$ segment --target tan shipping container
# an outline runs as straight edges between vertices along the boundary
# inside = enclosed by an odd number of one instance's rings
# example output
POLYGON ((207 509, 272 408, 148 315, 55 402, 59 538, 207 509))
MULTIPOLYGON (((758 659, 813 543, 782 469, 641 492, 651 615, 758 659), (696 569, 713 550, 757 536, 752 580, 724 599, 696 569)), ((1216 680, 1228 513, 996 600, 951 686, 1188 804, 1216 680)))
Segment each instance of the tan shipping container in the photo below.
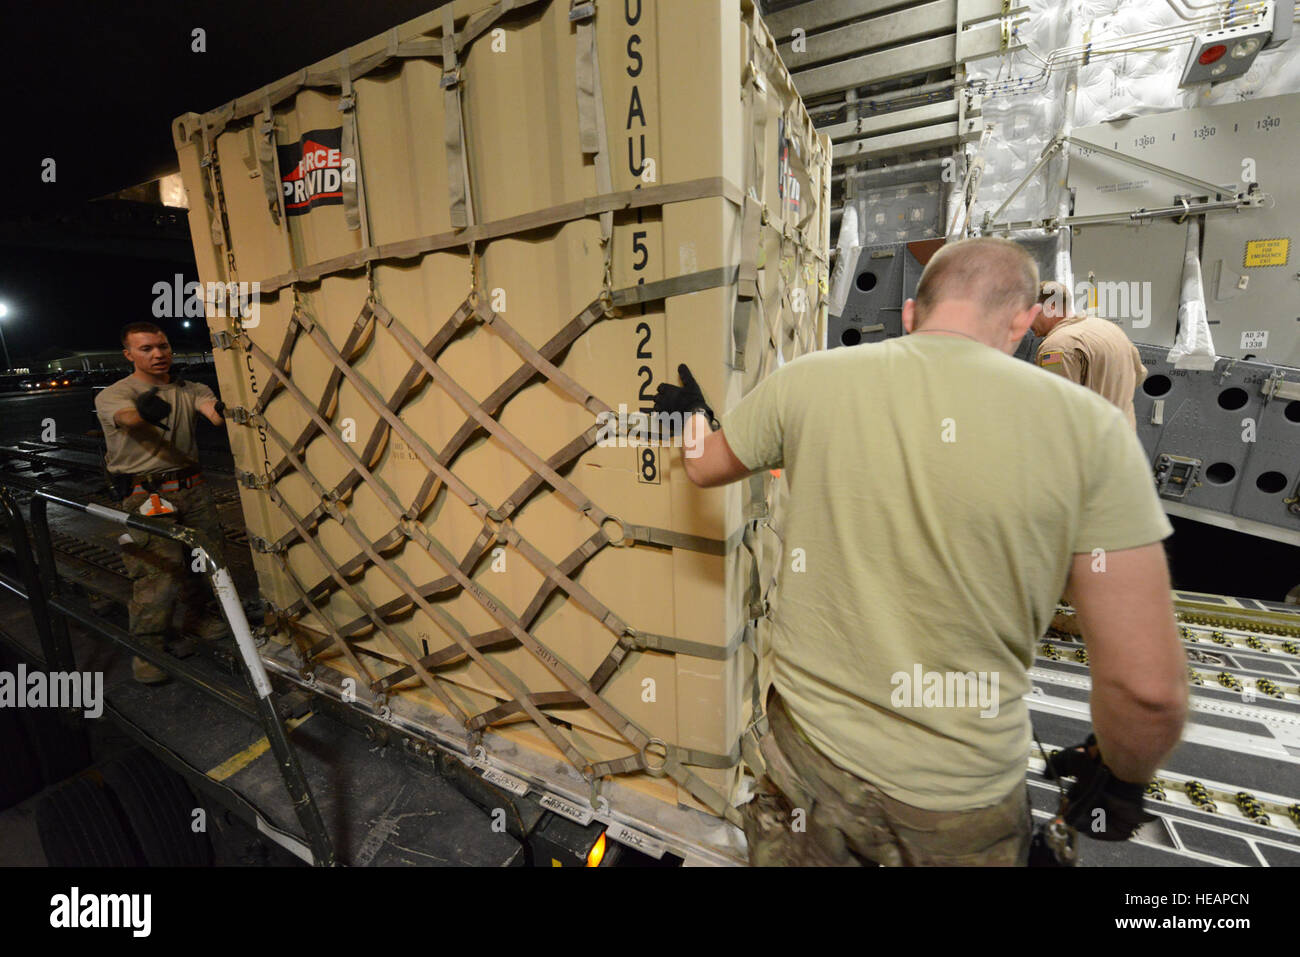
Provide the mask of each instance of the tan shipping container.
POLYGON ((762 692, 763 611, 780 567, 780 478, 768 474, 715 491, 694 488, 681 467, 681 451, 648 443, 637 427, 657 388, 688 362, 719 416, 780 363, 824 345, 830 181, 830 143, 818 136, 749 0, 459 0, 208 113, 183 115, 173 123, 201 281, 246 284, 259 298, 247 317, 210 305, 209 320, 260 588, 273 609, 265 660, 498 766, 543 776, 580 775, 613 806, 683 805, 734 819, 754 695, 762 692))

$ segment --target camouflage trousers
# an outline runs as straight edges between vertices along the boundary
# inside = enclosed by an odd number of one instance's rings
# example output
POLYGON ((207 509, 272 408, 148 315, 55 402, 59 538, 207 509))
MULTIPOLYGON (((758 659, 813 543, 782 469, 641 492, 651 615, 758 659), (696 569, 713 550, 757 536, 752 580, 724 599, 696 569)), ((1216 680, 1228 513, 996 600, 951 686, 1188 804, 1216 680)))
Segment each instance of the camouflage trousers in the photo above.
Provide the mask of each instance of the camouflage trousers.
POLYGON ((775 690, 768 699, 769 732, 759 744, 768 769, 758 783, 756 798, 741 808, 752 866, 1013 866, 1026 865, 1032 828, 1026 788, 1021 784, 996 805, 964 811, 937 811, 918 808, 894 799, 863 780, 839 768, 820 753, 795 726, 775 690))
MULTIPOLYGON (((187 618, 184 627, 199 621, 210 591, 202 571, 194 572, 197 561, 180 542, 128 528, 129 541, 122 540, 123 561, 133 584, 129 607, 130 635, 161 647, 178 599, 187 618)), ((201 484, 192 488, 158 494, 178 510, 174 513, 156 518, 199 530, 216 544, 217 560, 224 561, 222 550, 223 535, 214 503, 205 485, 201 484)), ((122 501, 122 509, 135 515, 148 497, 148 493, 134 493, 122 501)))

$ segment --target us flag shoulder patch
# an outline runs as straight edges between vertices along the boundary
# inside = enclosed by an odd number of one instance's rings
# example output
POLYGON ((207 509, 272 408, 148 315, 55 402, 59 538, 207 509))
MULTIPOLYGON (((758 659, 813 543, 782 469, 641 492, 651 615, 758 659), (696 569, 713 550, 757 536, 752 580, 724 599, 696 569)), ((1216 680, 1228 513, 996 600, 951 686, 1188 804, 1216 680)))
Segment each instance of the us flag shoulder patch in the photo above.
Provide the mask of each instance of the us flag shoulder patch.
POLYGON ((1052 350, 1041 353, 1039 357, 1039 366, 1046 367, 1054 365, 1059 366, 1063 364, 1063 352, 1056 350, 1052 350))

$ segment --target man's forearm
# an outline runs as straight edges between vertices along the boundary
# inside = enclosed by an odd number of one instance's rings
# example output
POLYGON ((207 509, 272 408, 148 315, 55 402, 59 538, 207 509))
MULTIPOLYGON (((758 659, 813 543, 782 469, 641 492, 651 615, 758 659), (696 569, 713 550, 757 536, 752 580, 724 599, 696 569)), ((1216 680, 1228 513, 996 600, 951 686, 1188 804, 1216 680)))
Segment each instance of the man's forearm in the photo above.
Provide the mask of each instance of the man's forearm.
POLYGON ((1187 660, 1177 629, 1170 593, 1171 586, 1163 546, 1158 543, 1107 553, 1104 566, 1096 566, 1090 552, 1073 556, 1067 596, 1075 607, 1090 661, 1092 720, 1102 758, 1120 780, 1145 784, 1178 742, 1188 701, 1187 660))
POLYGON ((1094 682, 1091 699, 1093 725, 1102 757, 1118 779, 1141 784, 1149 781, 1179 742, 1184 723, 1185 708, 1145 704, 1124 689, 1094 682))
POLYGON ((702 413, 695 413, 684 423, 683 464, 688 477, 697 486, 710 488, 728 484, 749 474, 750 470, 736 457, 727 441, 723 430, 712 431, 708 417, 702 413))
POLYGON ((198 406, 196 410, 215 426, 220 427, 224 425, 224 418, 219 408, 219 404, 217 400, 210 400, 198 406))
POLYGON ((131 429, 139 428, 148 424, 136 409, 132 408, 127 408, 117 411, 114 415, 114 420, 115 424, 122 428, 131 429))

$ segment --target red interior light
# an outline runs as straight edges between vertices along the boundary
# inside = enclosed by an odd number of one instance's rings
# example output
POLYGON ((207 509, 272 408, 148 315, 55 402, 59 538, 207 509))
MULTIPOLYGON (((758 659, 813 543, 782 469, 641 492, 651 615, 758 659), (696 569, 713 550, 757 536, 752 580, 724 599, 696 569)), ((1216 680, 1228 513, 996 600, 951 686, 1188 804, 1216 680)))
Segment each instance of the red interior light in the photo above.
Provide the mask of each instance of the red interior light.
POLYGON ((1203 50, 1198 58, 1198 62, 1203 65, 1207 65, 1212 63, 1224 56, 1227 51, 1226 45, 1222 44, 1216 44, 1203 50))

